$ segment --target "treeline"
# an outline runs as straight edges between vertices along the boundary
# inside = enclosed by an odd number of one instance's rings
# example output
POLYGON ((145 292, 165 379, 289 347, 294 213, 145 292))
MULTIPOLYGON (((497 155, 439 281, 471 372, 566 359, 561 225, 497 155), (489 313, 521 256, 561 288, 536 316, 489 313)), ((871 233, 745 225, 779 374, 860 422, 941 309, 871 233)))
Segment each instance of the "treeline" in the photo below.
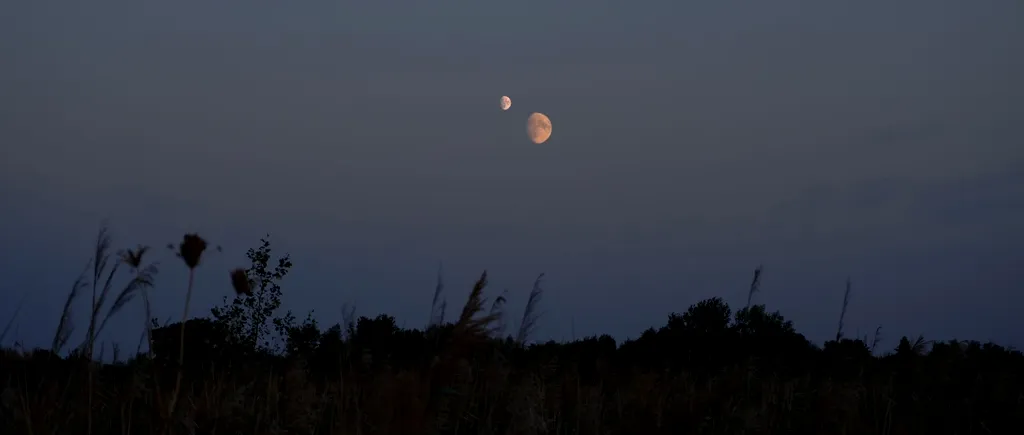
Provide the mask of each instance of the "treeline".
MULTIPOLYGON (((760 286, 760 268, 755 272, 746 306, 735 312, 718 297, 699 302, 680 313, 669 314, 665 323, 621 344, 607 334, 568 342, 530 343, 543 292, 541 276, 527 295, 528 303, 513 332, 504 306, 506 294, 486 300, 487 272, 462 295, 458 316, 446 316, 447 293, 439 273, 428 324, 424 329, 402 329, 391 316, 359 317, 348 307, 341 323, 324 328, 310 315, 300 322, 281 308, 282 283, 292 264, 287 255, 274 259, 267 238, 247 253, 252 265, 229 273, 235 296, 211 311, 211 316, 161 325, 150 318, 145 290, 153 286, 157 270, 141 262, 145 247, 121 252, 120 259, 132 272, 124 289, 106 307, 103 286, 99 288, 84 342, 66 351, 70 314, 65 310, 50 350, 6 351, 0 364, 5 374, 2 395, 3 433, 71 433, 83 428, 95 433, 486 433, 490 434, 551 433, 857 433, 1012 433, 1024 426, 1024 354, 990 343, 901 338, 896 347, 881 350, 878 330, 873 339, 844 337, 841 317, 835 339, 816 347, 779 313, 749 302, 760 286), (138 348, 131 356, 105 365, 91 364, 97 335, 108 318, 137 296, 147 305, 147 317, 138 348)), ((173 250, 192 273, 207 242, 190 234, 173 250)), ((101 232, 95 262, 105 265, 109 238, 101 232)), ((108 272, 92 270, 109 287, 108 272)))

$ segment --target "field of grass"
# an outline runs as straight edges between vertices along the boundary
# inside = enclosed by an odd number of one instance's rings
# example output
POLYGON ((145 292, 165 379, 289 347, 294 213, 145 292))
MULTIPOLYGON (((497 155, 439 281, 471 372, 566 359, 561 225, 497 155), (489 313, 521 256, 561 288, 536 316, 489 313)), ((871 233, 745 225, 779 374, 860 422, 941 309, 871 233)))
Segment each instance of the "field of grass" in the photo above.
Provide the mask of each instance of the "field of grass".
MULTIPOLYGON (((161 326, 151 317, 148 294, 157 284, 157 266, 146 262, 147 246, 112 253, 109 234, 101 230, 89 269, 72 285, 50 349, 8 348, 0 357, 0 434, 663 434, 1017 434, 1024 424, 1024 354, 989 343, 902 338, 894 349, 879 349, 878 330, 874 339, 844 337, 841 314, 835 338, 819 347, 809 342, 779 313, 751 303, 735 312, 719 298, 704 300, 622 344, 606 335, 561 343, 533 343, 530 337, 544 292, 542 274, 528 294, 525 312, 514 317, 504 311, 505 294, 487 300, 486 271, 472 289, 445 289, 439 276, 426 329, 400 329, 391 316, 356 317, 350 308, 340 324, 322 328, 311 316, 300 322, 281 308, 281 286, 292 264, 287 255, 274 258, 268 239, 248 252, 251 266, 225 272, 224 284, 237 294, 204 318, 181 319, 161 326), (129 303, 143 304, 147 316, 140 324, 140 342, 126 359, 115 346, 112 364, 96 346, 108 320, 129 303), (77 320, 88 327, 83 341, 69 347, 75 317, 70 309, 77 298, 90 298, 93 309, 77 320), (460 305, 455 316, 446 316, 448 295, 460 305)), ((187 267, 188 277, 161 276, 160 282, 189 283, 180 300, 188 313, 194 271, 210 248, 201 236, 190 234, 170 247, 187 267)), ((759 290, 760 268, 750 284, 750 296, 759 290)))

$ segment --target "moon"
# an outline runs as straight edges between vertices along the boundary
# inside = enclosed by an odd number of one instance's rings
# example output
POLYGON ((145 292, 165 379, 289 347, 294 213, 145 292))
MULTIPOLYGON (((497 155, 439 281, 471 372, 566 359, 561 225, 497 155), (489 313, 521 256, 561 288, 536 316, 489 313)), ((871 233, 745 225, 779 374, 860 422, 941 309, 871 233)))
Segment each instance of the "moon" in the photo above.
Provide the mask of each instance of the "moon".
POLYGON ((543 143, 549 139, 552 133, 552 125, 550 119, 544 114, 535 112, 530 115, 527 121, 527 133, 533 143, 538 144, 543 143))
POLYGON ((501 110, 505 111, 509 109, 511 105, 511 99, 507 96, 502 96, 499 102, 501 110))

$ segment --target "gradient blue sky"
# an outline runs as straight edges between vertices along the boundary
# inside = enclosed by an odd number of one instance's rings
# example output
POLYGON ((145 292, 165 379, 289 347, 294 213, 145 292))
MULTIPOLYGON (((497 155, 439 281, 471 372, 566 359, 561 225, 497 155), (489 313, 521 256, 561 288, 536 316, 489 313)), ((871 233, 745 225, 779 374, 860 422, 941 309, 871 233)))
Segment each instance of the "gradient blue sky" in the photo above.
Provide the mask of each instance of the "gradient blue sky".
MULTIPOLYGON (((359 315, 389 312, 410 328, 426 322, 438 262, 445 263, 449 304, 460 307, 479 272, 490 270, 492 297, 507 287, 514 316, 519 316, 532 281, 542 271, 548 276, 538 339, 609 333, 621 339, 662 324, 667 314, 714 295, 740 307, 754 266, 764 263, 763 291, 755 300, 780 311, 817 343, 834 334, 846 276, 855 284, 846 323, 848 334, 870 335, 881 324, 887 348, 902 335, 989 340, 1024 346, 1024 132, 1024 4, 1016 0, 792 1, 401 1, 37 1, 5 4, 0 13, 0 296, 0 320, 5 322, 28 291, 13 339, 45 347, 52 337, 64 296, 88 257, 100 221, 109 217, 117 246, 155 245, 163 266, 154 295, 158 317, 180 316, 186 269, 162 247, 195 230, 226 251, 207 255, 190 312, 202 316, 228 292, 227 269, 245 264, 243 252, 269 231, 277 249, 291 252, 295 266, 285 285, 285 307, 334 324, 344 302, 357 303, 359 315), (541 146, 528 142, 524 122, 531 111, 546 112, 555 124, 552 138, 541 146), (514 99, 507 113, 496 108, 502 94, 514 99)), ((120 316, 102 339, 135 344, 142 312, 136 304, 120 316)), ((80 338, 87 301, 76 305, 80 338)))

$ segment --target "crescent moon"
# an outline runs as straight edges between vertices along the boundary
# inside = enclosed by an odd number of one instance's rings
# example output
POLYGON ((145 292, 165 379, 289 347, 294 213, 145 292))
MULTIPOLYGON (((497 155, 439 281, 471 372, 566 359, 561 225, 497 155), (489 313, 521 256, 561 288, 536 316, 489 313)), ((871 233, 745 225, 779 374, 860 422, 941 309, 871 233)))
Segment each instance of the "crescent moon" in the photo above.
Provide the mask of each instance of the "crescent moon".
POLYGON ((501 110, 505 111, 509 109, 511 105, 511 99, 507 96, 502 96, 500 99, 499 103, 501 110))
POLYGON ((528 117, 527 124, 527 133, 533 143, 538 144, 543 143, 549 139, 552 133, 552 125, 550 119, 544 114, 535 112, 528 117))

